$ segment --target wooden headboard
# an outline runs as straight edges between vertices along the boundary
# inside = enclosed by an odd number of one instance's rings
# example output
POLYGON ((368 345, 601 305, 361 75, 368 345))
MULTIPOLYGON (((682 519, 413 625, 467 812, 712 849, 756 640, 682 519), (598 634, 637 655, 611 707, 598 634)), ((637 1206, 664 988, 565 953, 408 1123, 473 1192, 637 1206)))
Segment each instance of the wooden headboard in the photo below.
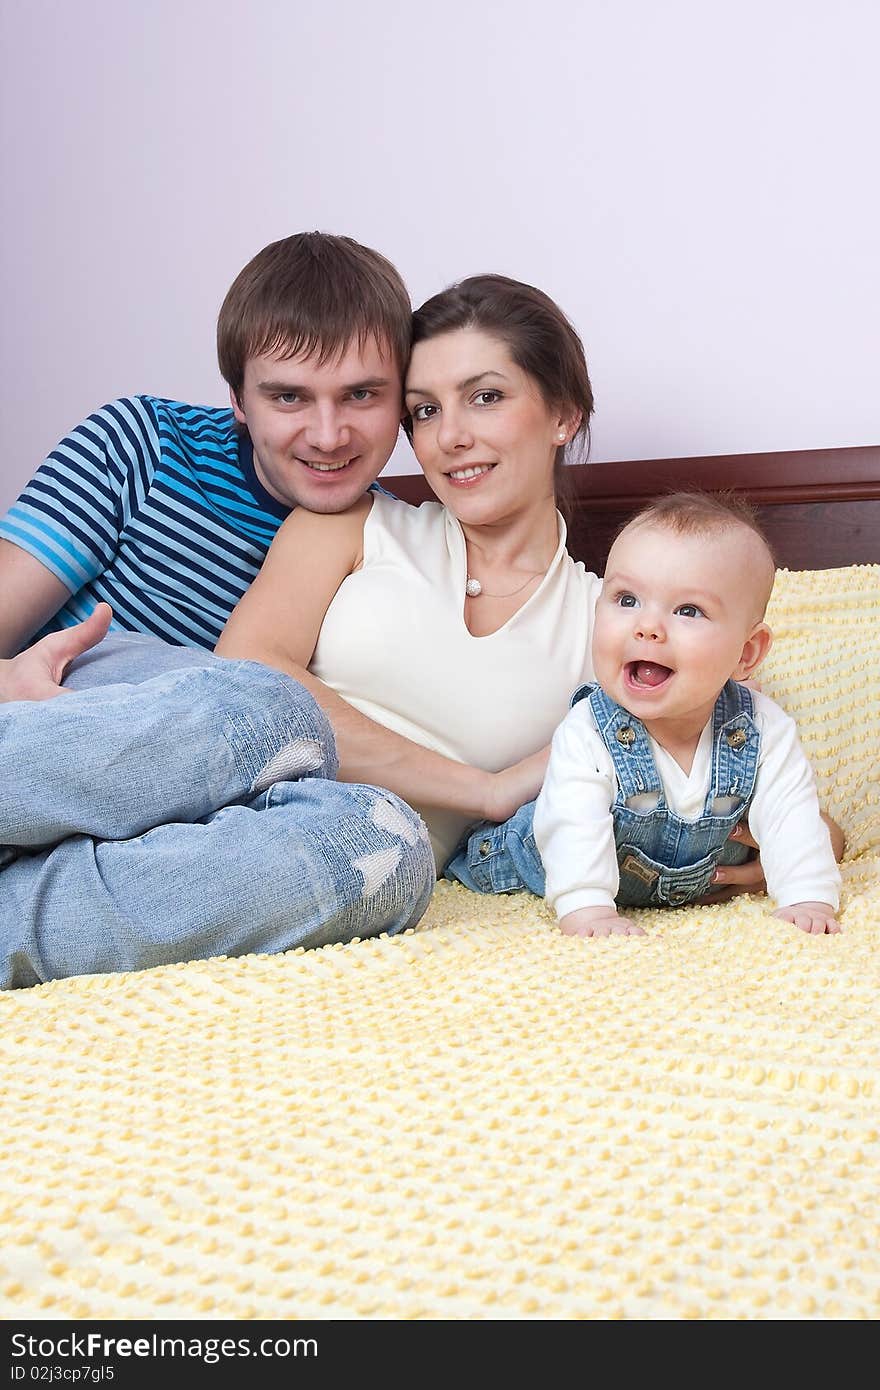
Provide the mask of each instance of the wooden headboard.
MULTIPOLYGON (((665 492, 682 489, 731 490, 753 503, 775 549, 778 565, 790 569, 822 569, 862 563, 880 563, 880 446, 827 449, 573 465, 570 470, 572 497, 568 507, 570 552, 598 574, 603 570, 611 539, 620 525, 644 503, 665 492)), ((403 499, 416 504, 433 496, 421 474, 382 477, 381 484, 403 499)))

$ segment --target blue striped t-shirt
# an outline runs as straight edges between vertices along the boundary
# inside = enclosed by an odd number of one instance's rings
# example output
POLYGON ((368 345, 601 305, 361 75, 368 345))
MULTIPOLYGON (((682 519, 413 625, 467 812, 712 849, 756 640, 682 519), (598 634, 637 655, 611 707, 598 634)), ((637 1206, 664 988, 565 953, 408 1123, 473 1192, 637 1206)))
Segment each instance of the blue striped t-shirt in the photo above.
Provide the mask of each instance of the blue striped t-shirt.
POLYGON ((70 433, 50 455, 0 523, 0 534, 38 559, 71 591, 71 597, 37 636, 71 626, 90 614, 100 600, 110 603, 114 612, 113 628, 154 634, 173 644, 213 648, 231 612, 259 570, 272 539, 289 509, 272 497, 256 477, 250 438, 236 430, 232 410, 188 405, 143 395, 110 402, 70 433))

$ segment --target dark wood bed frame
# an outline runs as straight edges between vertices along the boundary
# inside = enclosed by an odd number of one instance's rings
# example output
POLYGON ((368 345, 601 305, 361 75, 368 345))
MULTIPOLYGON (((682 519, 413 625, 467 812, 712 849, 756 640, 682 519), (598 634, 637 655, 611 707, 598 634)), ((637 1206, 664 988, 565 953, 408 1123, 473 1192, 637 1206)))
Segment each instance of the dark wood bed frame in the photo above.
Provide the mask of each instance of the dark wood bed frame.
MULTIPOLYGON (((754 504, 776 553, 778 566, 790 569, 819 569, 880 562, 880 446, 586 464, 571 466, 572 497, 568 506, 569 550, 592 570, 601 574, 612 538, 619 526, 645 502, 663 493, 681 489, 730 490, 754 504)), ((421 474, 382 477, 382 484, 407 502, 418 503, 433 496, 421 474)))

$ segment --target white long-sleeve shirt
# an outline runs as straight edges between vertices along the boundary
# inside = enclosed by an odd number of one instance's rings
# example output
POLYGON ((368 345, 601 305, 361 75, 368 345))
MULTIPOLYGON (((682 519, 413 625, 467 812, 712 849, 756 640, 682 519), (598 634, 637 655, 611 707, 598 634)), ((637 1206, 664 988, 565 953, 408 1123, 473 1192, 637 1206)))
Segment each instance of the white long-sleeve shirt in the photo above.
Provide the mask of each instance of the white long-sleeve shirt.
MULTIPOLYGON (((612 812, 618 789, 613 761, 597 729, 589 700, 581 700, 571 709, 554 734, 547 773, 534 812, 534 835, 546 872, 546 899, 559 917, 584 907, 613 906, 619 883, 612 812)), ((758 842, 769 894, 780 908, 808 900, 838 906, 840 878, 826 825, 821 819, 814 778, 800 742, 794 722, 769 696, 753 691, 754 717, 762 737, 754 794, 748 813, 749 829, 758 842)), ((653 738, 649 742, 669 808, 684 820, 695 820, 703 814, 711 770, 712 720, 703 729, 689 775, 653 738)))

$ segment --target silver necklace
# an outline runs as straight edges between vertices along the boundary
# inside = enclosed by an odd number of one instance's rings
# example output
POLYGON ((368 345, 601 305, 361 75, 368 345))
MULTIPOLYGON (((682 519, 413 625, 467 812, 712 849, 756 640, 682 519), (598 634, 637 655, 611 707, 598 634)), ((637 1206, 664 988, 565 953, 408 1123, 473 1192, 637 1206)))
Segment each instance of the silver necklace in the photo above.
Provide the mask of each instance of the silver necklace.
POLYGON ((506 598, 516 595, 537 578, 543 578, 542 573, 538 572, 532 575, 517 588, 506 593, 501 594, 485 592, 479 580, 468 576, 465 587, 467 596, 474 598, 481 595, 496 598, 506 598))

